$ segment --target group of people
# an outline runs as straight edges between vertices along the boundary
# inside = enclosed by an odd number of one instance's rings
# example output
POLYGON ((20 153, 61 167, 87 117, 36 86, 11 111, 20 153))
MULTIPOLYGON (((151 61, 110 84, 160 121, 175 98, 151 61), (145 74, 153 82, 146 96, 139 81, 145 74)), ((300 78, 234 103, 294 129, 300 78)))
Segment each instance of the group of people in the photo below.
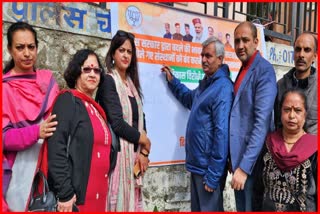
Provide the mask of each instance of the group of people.
MULTIPOLYGON (((202 21, 198 18, 196 18, 192 20, 192 21, 194 25, 196 35, 195 36, 195 37, 190 34, 190 25, 188 24, 184 24, 185 34, 186 35, 182 35, 180 31, 181 30, 180 25, 180 23, 175 23, 175 33, 172 34, 170 29, 170 25, 169 23, 165 23, 165 33, 163 36, 163 38, 171 39, 176 40, 192 42, 201 42, 205 41, 201 39, 202 37, 203 28, 201 22, 202 21)), ((213 29, 211 26, 212 31, 213 33, 213 29)))
MULTIPOLYGON (((192 36, 190 33, 190 25, 188 24, 184 24, 185 34, 186 35, 182 35, 180 31, 181 31, 180 23, 175 23, 175 33, 172 34, 170 31, 170 25, 169 23, 165 23, 165 33, 162 38, 166 38, 170 39, 183 41, 194 42, 202 43, 208 38, 212 36, 214 36, 214 31, 213 27, 209 26, 208 27, 208 35, 206 38, 203 34, 204 29, 203 28, 201 21, 199 18, 194 18, 192 21, 194 26, 196 35, 192 36)), ((226 40, 225 45, 225 49, 230 50, 228 49, 233 49, 231 44, 230 41, 230 34, 228 33, 227 32, 225 36, 226 40)), ((217 37, 222 43, 222 38, 223 36, 221 32, 218 32, 218 37, 217 37)))
MULTIPOLYGON (((192 21, 194 28, 195 32, 195 36, 190 35, 190 25, 188 24, 184 24, 185 35, 182 35, 180 31, 181 31, 180 23, 176 22, 174 25, 175 29, 175 33, 172 34, 170 30, 170 24, 165 22, 164 26, 165 30, 165 35, 164 33, 163 38, 191 42, 196 42, 200 43, 204 42, 206 38, 208 38, 203 35, 203 29, 204 31, 201 21, 201 19, 197 18, 193 18, 192 21)), ((208 37, 210 37, 214 35, 214 31, 213 27, 209 26, 208 29, 208 37)), ((219 35, 220 35, 219 39, 222 40, 222 35, 220 31, 219 35)), ((228 39, 226 36, 227 40, 227 44, 228 43, 228 39)))
POLYGON ((190 109, 190 114, 186 129, 186 168, 191 174, 191 211, 223 211, 223 201, 222 192, 225 186, 227 171, 232 172, 231 186, 234 190, 237 211, 317 211, 317 70, 311 65, 315 62, 317 55, 317 39, 310 33, 303 33, 299 35, 294 44, 294 55, 295 67, 286 74, 277 83, 273 66, 265 59, 261 55, 257 48, 258 44, 257 29, 252 22, 242 22, 234 29, 234 44, 236 55, 242 63, 239 73, 234 83, 231 83, 228 66, 223 64, 224 52, 224 46, 218 38, 212 36, 202 43, 203 48, 201 53, 202 67, 205 77, 194 90, 190 90, 175 77, 168 66, 163 66, 161 70, 165 74, 169 89, 173 94, 186 108, 190 109))
MULTIPOLYGON (((69 63, 63 75, 69 89, 60 91, 51 71, 35 68, 38 44, 36 31, 28 23, 18 22, 10 26, 7 33, 8 50, 12 58, 3 71, 3 210, 23 211, 27 210, 33 178, 39 167, 46 174, 50 188, 58 198, 57 211, 67 212, 74 211, 75 206, 81 211, 143 211, 142 191, 143 182, 142 177, 148 168, 151 143, 147 135, 146 124, 142 104, 142 93, 139 79, 134 35, 119 29, 112 39, 103 67, 97 54, 90 49, 78 50, 69 63), (111 133, 110 126, 119 138, 120 149, 118 153, 115 168, 110 170, 111 133), (143 175, 135 177, 133 172, 136 164, 143 175)), ((317 204, 317 74, 312 65, 317 56, 317 39, 310 33, 302 33, 294 43, 294 54, 295 66, 277 83, 273 66, 263 58, 257 48, 258 44, 257 29, 251 22, 242 22, 234 29, 234 45, 236 54, 242 63, 237 79, 232 83, 228 66, 224 63, 225 45, 213 35, 203 42, 201 55, 204 78, 196 89, 190 90, 173 75, 169 66, 164 65, 161 70, 165 75, 169 88, 177 99, 190 111, 185 137, 186 157, 186 168, 191 174, 191 211, 223 211, 223 191, 228 170, 232 174, 231 187, 235 190, 236 207, 238 211, 316 211, 317 204)))
POLYGON ((180 31, 181 31, 180 23, 175 23, 175 33, 172 34, 170 30, 170 25, 169 23, 165 23, 165 35, 164 33, 163 38, 171 39, 176 40, 192 42, 193 38, 193 37, 190 33, 190 26, 189 24, 185 24, 184 26, 185 32, 186 34, 183 36, 180 31))
POLYGON ((42 170, 47 178, 50 189, 58 199, 57 206, 57 211, 63 212, 80 211, 143 211, 141 190, 143 183, 142 178, 148 167, 151 142, 147 135, 142 103, 142 94, 139 79, 136 52, 133 34, 119 30, 113 38, 105 60, 107 72, 94 50, 84 49, 77 51, 70 61, 63 75, 69 89, 60 91, 51 71, 36 68, 38 41, 36 32, 32 26, 24 22, 16 22, 9 27, 7 32, 8 50, 12 59, 4 68, 2 81, 3 91, 3 113, 2 117, 3 137, 3 195, 2 199, 3 211, 28 211, 32 183, 37 170, 42 170), (115 168, 110 171, 110 156, 112 137, 108 123, 118 137, 120 145, 115 168), (134 165, 139 168, 141 176, 134 177, 134 165))

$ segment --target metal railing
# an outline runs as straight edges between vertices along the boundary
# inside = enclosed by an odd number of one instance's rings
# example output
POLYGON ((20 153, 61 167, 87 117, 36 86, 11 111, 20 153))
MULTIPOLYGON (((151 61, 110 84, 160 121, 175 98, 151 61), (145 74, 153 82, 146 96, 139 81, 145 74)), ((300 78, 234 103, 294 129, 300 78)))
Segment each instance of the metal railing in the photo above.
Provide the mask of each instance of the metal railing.
POLYGON ((318 2, 281 2, 275 3, 265 2, 267 3, 259 2, 236 2, 232 3, 222 2, 214 2, 213 11, 208 11, 208 5, 213 3, 201 2, 197 3, 204 5, 203 14, 216 16, 234 20, 240 20, 235 18, 238 16, 244 16, 244 20, 256 22, 264 25, 265 27, 264 33, 267 41, 271 41, 275 39, 278 39, 286 41, 293 45, 295 38, 303 32, 307 31, 317 35, 318 31, 317 25, 318 26, 318 2))
MULTIPOLYGON (((214 2, 213 11, 208 10, 208 5, 213 3, 201 2, 197 2, 203 5, 203 14, 216 16, 234 20, 240 20, 235 18, 238 16, 244 16, 244 20, 256 22, 264 25, 265 27, 264 34, 265 32, 266 41, 272 41, 276 39, 286 41, 293 45, 295 38, 303 32, 307 31, 317 35, 318 31, 317 25, 318 19, 318 2, 279 2, 275 3, 265 2, 238 2, 234 3, 222 2, 214 2)), ((174 3, 170 6, 174 7, 174 3)))
POLYGON ((235 15, 238 14, 246 16, 246 20, 256 22, 265 25, 265 32, 266 40, 272 41, 274 38, 289 41, 292 46, 294 44, 295 38, 303 32, 306 31, 313 33, 317 35, 318 30, 317 26, 318 6, 317 2, 292 3, 280 2, 278 3, 232 3, 232 19, 235 20, 235 15), (240 8, 236 8, 236 4, 240 4, 240 8), (244 4, 247 4, 245 9, 244 4))

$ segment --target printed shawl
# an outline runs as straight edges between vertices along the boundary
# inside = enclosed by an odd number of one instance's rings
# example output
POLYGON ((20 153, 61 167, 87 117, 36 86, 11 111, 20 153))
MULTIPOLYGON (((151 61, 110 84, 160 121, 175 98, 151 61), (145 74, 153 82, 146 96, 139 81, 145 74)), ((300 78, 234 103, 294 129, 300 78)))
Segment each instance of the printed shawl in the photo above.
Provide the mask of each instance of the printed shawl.
POLYGON ((269 150, 277 166, 283 171, 289 171, 302 163, 316 152, 318 148, 317 143, 317 136, 309 134, 304 134, 293 146, 290 152, 287 152, 283 138, 281 129, 268 135, 266 143, 269 150))
MULTIPOLYGON (((38 124, 46 117, 49 110, 55 97, 59 91, 58 86, 51 72, 47 70, 37 70, 36 72, 28 73, 21 75, 13 75, 9 72, 3 76, 2 82, 3 90, 3 115, 2 119, 3 145, 10 143, 6 141, 6 132, 12 129, 16 129, 26 127, 31 125, 38 124)), ((33 179, 35 172, 41 145, 44 140, 40 139, 35 142, 21 142, 21 145, 27 144, 32 145, 30 148, 19 151, 6 151, 6 146, 4 149, 8 159, 14 161, 12 168, 12 175, 6 196, 6 200, 11 211, 24 211, 27 205, 27 201, 29 196, 33 179)))
MULTIPOLYGON (((135 154, 134 149, 134 144, 127 142, 124 138, 119 138, 120 140, 121 151, 118 153, 116 166, 113 172, 110 177, 109 200, 109 206, 108 211, 143 211, 142 203, 142 199, 141 186, 142 183, 141 176, 138 180, 134 178, 133 169, 136 157, 140 150, 138 146, 138 150, 135 154)), ((128 95, 126 91, 126 87, 117 71, 113 70, 112 73, 109 73, 113 78, 115 82, 117 92, 119 96, 122 108, 123 114, 123 118, 128 124, 132 126, 132 113, 131 104, 128 95)), ((138 106, 139 119, 138 124, 138 128, 140 132, 143 130, 143 114, 142 103, 137 91, 130 77, 127 77, 127 80, 129 87, 135 98, 138 106)))

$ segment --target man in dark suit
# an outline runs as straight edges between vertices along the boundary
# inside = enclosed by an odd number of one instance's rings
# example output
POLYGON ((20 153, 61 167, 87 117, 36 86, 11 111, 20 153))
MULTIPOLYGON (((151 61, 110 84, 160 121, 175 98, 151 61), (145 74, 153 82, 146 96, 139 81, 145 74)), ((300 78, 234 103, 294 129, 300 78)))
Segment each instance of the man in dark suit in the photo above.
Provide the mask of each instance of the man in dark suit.
POLYGON ((165 23, 165 29, 166 33, 164 34, 163 38, 167 38, 170 39, 172 38, 172 35, 170 31, 170 24, 169 23, 165 23))
POLYGON ((187 41, 192 42, 193 37, 194 36, 190 35, 190 28, 189 24, 185 24, 185 30, 186 34, 187 35, 183 36, 183 41, 187 41))

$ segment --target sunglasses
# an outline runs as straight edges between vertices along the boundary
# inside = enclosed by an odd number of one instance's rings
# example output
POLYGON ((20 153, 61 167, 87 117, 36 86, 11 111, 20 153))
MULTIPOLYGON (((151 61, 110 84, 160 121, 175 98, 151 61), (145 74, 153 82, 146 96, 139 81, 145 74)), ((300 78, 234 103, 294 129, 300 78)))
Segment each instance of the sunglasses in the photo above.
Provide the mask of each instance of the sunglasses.
POLYGON ((121 30, 118 30, 116 34, 118 36, 122 36, 120 37, 124 36, 134 40, 135 37, 134 34, 121 30))
POLYGON ((87 73, 89 73, 93 70, 95 74, 99 74, 103 71, 102 70, 101 68, 95 68, 87 67, 83 67, 81 68, 82 72, 87 73))

